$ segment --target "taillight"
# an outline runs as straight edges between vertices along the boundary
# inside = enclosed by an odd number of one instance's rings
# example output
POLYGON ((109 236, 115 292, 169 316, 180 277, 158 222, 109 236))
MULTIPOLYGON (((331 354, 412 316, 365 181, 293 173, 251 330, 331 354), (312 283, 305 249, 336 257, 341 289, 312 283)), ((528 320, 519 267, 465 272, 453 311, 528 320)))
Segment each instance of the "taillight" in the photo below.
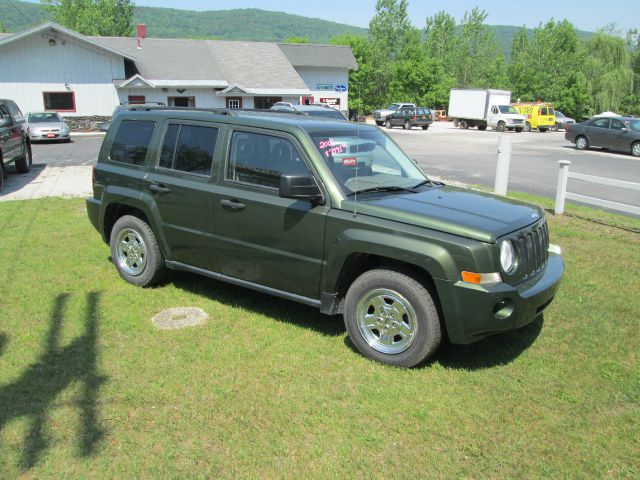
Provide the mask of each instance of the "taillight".
POLYGON ((412 120, 416 121, 417 120, 417 116, 415 115, 413 115, 412 118, 412 120))

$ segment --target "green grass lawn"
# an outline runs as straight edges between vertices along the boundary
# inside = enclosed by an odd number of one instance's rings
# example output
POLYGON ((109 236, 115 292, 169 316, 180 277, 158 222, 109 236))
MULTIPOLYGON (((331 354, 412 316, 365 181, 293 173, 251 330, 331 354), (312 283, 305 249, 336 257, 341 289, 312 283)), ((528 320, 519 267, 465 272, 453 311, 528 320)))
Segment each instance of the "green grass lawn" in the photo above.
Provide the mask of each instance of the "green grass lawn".
MULTIPOLYGON (((109 251, 88 222, 82 200, 51 199, 0 203, 0 477, 75 478, 237 477, 266 478, 639 478, 640 468, 640 234, 572 217, 550 218, 551 240, 563 247, 567 271, 559 292, 543 319, 513 333, 493 337, 469 346, 444 346, 426 366, 411 370, 392 369, 364 359, 349 344, 340 317, 325 317, 314 309, 188 274, 176 273, 160 288, 140 289, 121 281, 109 259, 109 251), (149 319, 160 310, 178 305, 203 308, 211 316, 205 326, 166 331, 155 330, 149 319)), ((639 229, 640 221, 607 215, 630 229, 639 229)))

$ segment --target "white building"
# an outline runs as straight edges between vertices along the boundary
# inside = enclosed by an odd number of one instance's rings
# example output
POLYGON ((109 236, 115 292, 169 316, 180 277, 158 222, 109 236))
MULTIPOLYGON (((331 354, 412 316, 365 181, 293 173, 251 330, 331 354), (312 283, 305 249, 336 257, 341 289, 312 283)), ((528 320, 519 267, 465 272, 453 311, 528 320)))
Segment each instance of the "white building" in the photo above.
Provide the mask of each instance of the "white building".
POLYGON ((110 116, 117 104, 159 102, 169 106, 191 106, 207 108, 268 108, 278 100, 293 103, 326 103, 344 111, 348 110, 348 71, 358 67, 350 48, 341 46, 230 41, 117 37, 88 37, 51 22, 15 34, 0 34, 0 98, 12 98, 23 111, 56 111, 67 117, 110 116))

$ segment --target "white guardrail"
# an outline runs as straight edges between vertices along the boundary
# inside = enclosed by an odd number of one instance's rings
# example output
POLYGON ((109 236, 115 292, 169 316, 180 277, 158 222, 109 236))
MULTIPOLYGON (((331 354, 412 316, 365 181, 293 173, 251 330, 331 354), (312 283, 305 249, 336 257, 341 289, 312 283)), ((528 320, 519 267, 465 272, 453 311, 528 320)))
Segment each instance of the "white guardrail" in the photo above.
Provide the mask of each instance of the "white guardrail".
POLYGON ((559 170, 556 199, 555 204, 555 214, 560 215, 564 212, 565 200, 568 199, 575 200, 580 202, 636 215, 640 215, 640 207, 605 200, 587 196, 566 192, 568 178, 594 183, 616 187, 636 190, 640 190, 640 183, 631 182, 606 178, 583 174, 569 172, 570 161, 559 161, 559 170))

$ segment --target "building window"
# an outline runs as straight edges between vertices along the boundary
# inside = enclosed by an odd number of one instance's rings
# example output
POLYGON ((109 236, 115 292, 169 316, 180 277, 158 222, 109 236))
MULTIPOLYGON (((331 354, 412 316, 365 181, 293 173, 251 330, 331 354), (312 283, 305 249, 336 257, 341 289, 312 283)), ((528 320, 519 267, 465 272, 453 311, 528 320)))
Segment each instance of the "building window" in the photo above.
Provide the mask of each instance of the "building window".
POLYGON ((334 85, 332 84, 318 84, 317 83, 316 90, 333 91, 334 89, 334 85))
POLYGON ((242 107, 242 98, 240 97, 227 97, 226 100, 226 108, 231 109, 241 109, 242 107))
POLYGON ((129 95, 128 98, 128 103, 131 104, 142 104, 146 103, 146 99, 144 95, 129 95))
POLYGON ((45 110, 63 111, 76 112, 75 97, 74 92, 43 92, 44 106, 45 110))

